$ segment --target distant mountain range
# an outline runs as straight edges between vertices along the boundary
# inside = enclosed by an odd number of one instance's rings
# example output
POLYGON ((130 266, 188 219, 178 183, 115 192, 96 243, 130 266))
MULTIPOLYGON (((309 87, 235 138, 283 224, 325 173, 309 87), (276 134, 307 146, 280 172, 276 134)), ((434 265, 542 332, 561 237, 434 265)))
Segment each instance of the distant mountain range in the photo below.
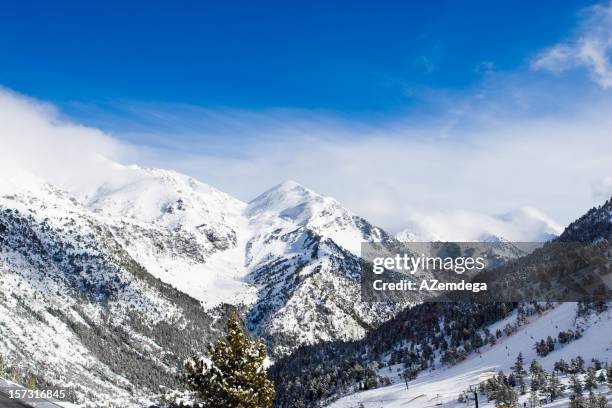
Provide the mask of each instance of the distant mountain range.
POLYGON ((397 239, 404 242, 451 241, 489 241, 504 240, 522 242, 544 242, 555 238, 562 232, 563 228, 538 210, 528 207, 523 207, 503 214, 494 216, 465 212, 442 213, 434 215, 427 214, 415 217, 410 228, 405 229, 396 234, 397 239))
MULTIPOLYGON (((65 191, 25 171, 13 169, 0 180, 0 351, 4 364, 23 377, 31 376, 41 385, 71 385, 74 400, 140 407, 145 400, 151 402, 167 388, 177 386, 176 373, 190 353, 204 349, 207 342, 218 336, 229 312, 237 309, 244 317, 249 330, 267 340, 273 359, 290 354, 300 346, 324 342, 357 340, 400 313, 408 304, 366 304, 360 301, 360 244, 365 241, 393 245, 402 240, 417 240, 417 236, 404 231, 395 237, 344 208, 337 200, 319 195, 296 182, 286 181, 246 203, 187 176, 171 171, 113 164, 113 178, 86 190, 65 191)), ((534 225, 539 238, 549 239, 556 229, 534 213, 519 211, 506 217, 534 225)), ((609 211, 606 228, 604 217, 593 213, 588 220, 602 230, 610 229, 609 211)), ((574 231, 571 225, 562 237, 574 231)), ((489 234, 488 239, 503 239, 489 234)))

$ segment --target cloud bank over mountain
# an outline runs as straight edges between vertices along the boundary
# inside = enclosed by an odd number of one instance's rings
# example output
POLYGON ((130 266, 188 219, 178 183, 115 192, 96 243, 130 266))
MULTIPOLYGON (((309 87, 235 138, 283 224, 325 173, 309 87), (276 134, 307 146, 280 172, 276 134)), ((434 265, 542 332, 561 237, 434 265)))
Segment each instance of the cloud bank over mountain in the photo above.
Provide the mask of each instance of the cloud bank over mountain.
MULTIPOLYGON (((194 176, 246 201, 271 186, 290 178, 295 179, 316 191, 335 198, 357 213, 392 231, 397 231, 413 223, 416 214, 433 225, 448 222, 448 211, 461 211, 453 219, 463 219, 466 213, 480 214, 477 219, 491 221, 488 217, 523 207, 535 208, 562 223, 600 199, 612 173, 607 147, 612 123, 603 108, 575 114, 565 119, 559 117, 518 121, 504 120, 494 125, 456 129, 449 135, 440 134, 440 128, 430 124, 411 125, 401 122, 376 128, 339 121, 316 121, 312 115, 293 127, 287 121, 281 132, 274 133, 275 125, 260 115, 253 133, 262 135, 257 141, 245 140, 240 155, 191 154, 174 150, 129 144, 97 129, 77 124, 64 118, 54 107, 4 89, 0 94, 0 130, 2 134, 2 166, 19 166, 63 188, 82 191, 114 178, 128 176, 114 163, 130 164, 135 163, 175 169, 194 176)), ((452 228, 472 228, 453 221, 452 228)), ((237 115, 230 119, 239 123, 245 117, 237 115)))
MULTIPOLYGON (((0 87, 0 165, 7 177, 16 172, 6 170, 18 168, 66 189, 85 188, 98 184, 111 177, 116 169, 114 162, 129 162, 136 159, 136 150, 117 139, 97 129, 81 125, 62 117, 60 112, 52 105, 16 93, 0 87)), ((23 179, 16 179, 17 183, 23 179)))
POLYGON ((612 123, 603 104, 597 109, 535 119, 500 118, 497 124, 491 115, 489 123, 444 133, 437 124, 412 125, 404 123, 382 126, 378 128, 337 126, 334 130, 325 124, 297 131, 289 137, 282 137, 271 128, 269 133, 257 139, 241 141, 239 154, 221 157, 205 153, 168 156, 163 149, 152 161, 157 166, 170 162, 169 166, 199 177, 244 200, 248 200, 260 191, 287 178, 294 179, 323 194, 333 196, 358 213, 391 230, 416 213, 441 212, 453 209, 491 214, 500 214, 520 207, 533 207, 546 213, 558 223, 565 223, 585 208, 599 202, 600 194, 594 190, 612 173, 612 166, 606 152, 612 123), (332 139, 328 135, 332 130, 336 137, 332 139))
POLYGON ((411 218, 408 228, 398 233, 397 238, 401 241, 409 242, 444 241, 471 242, 503 239, 516 242, 547 241, 561 234, 564 228, 538 210, 526 206, 500 215, 490 215, 466 211, 451 211, 436 213, 414 214, 411 218))

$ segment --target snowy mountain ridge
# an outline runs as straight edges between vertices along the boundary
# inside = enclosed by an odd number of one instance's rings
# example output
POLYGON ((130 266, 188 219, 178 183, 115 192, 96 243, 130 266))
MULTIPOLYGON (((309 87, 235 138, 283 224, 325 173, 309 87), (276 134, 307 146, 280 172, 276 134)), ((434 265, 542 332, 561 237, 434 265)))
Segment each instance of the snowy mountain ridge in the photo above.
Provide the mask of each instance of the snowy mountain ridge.
POLYGON ((357 216, 345 208, 336 200, 330 197, 325 197, 318 194, 294 181, 290 180, 282 183, 265 192, 250 202, 246 210, 247 217, 253 222, 272 226, 279 222, 292 227, 305 227, 323 237, 332 239, 339 245, 359 256, 361 242, 366 241, 379 242, 390 238, 382 229, 370 225, 366 220, 357 216))
MULTIPOLYGON (((204 350, 206 342, 214 338, 231 309, 225 303, 233 303, 255 333, 266 338, 275 352, 286 353, 301 345, 327 340, 359 338, 369 329, 392 315, 393 311, 370 310, 360 302, 358 257, 331 240, 337 234, 360 242, 366 231, 376 231, 371 240, 385 235, 340 206, 337 202, 308 193, 300 204, 291 200, 291 191, 279 191, 288 196, 263 212, 190 177, 168 171, 126 166, 115 168, 122 176, 87 193, 62 191, 39 178, 15 168, 0 183, 0 352, 9 367, 18 367, 24 379, 33 374, 39 384, 61 385, 70 380, 72 397, 81 402, 102 399, 111 406, 132 406, 143 397, 159 394, 159 385, 174 386, 176 369, 193 351, 204 350), (308 216, 294 219, 287 216, 290 205, 303 205, 308 216), (346 293, 341 299, 333 294, 338 286, 346 293), (329 218, 317 225, 316 218, 324 214, 329 218), (275 275, 282 264, 282 280, 275 275)), ((293 185, 298 191, 306 191, 305 187, 293 185)))
POLYGON ((112 189, 102 186, 89 201, 88 207, 114 220, 119 216, 120 224, 112 223, 111 228, 132 255, 155 276, 213 307, 226 299, 252 307, 250 318, 251 326, 255 332, 267 338, 290 337, 292 341, 280 341, 290 350, 297 344, 337 339, 354 339, 363 335, 366 329, 390 317, 389 310, 379 315, 358 304, 359 267, 357 259, 362 241, 378 241, 391 239, 385 232, 345 209, 334 199, 321 196, 294 181, 287 181, 267 191, 247 204, 241 202, 189 177, 168 171, 130 168, 144 172, 146 178, 112 189), (341 301, 360 310, 342 310, 331 304, 334 297, 314 294, 338 286, 344 287, 350 296, 341 301), (313 297, 337 311, 323 317, 309 312, 316 307, 313 297), (171 242, 191 242, 178 256, 171 242), (321 281, 315 285, 321 291, 305 290, 315 281, 321 281), (283 266, 282 281, 275 272, 283 266), (316 255, 311 254, 315 245, 318 249, 316 255))
POLYGON ((0 197, 0 348, 4 364, 24 378, 33 378, 39 387, 61 386, 69 388, 71 399, 81 402, 103 400, 111 406, 130 406, 142 401, 142 394, 157 395, 160 385, 173 386, 176 367, 188 355, 187 350, 201 347, 218 332, 216 318, 201 308, 197 301, 156 279, 137 263, 114 237, 112 231, 85 207, 52 186, 44 184, 39 186, 36 194, 5 194, 0 197), (168 333, 171 327, 184 333, 180 338, 170 339, 168 333))
POLYGON ((393 245, 397 243, 394 237, 343 207, 337 200, 321 196, 293 181, 281 183, 247 204, 194 179, 171 171, 114 165, 114 178, 88 191, 66 192, 16 167, 0 183, 0 301, 0 353, 11 355, 8 365, 21 367, 24 373, 41 373, 37 381, 58 385, 67 377, 74 385, 75 400, 93 401, 92 393, 117 406, 131 406, 144 395, 157 395, 159 385, 174 386, 177 367, 194 350, 203 350, 205 343, 215 337, 229 312, 237 308, 254 334, 266 338, 274 357, 286 356, 301 345, 357 340, 398 314, 406 304, 366 304, 361 301, 359 244, 364 241, 393 245))
POLYGON ((248 277, 259 289, 258 299, 251 309, 249 316, 250 327, 257 334, 279 345, 279 353, 284 354, 292 350, 292 344, 314 344, 322 341, 343 340, 352 340, 362 337, 369 328, 374 327, 390 317, 400 309, 400 305, 394 308, 367 305, 360 301, 360 285, 361 267, 359 263, 360 244, 364 241, 373 242, 386 242, 392 240, 388 234, 342 207, 335 199, 321 196, 293 181, 287 181, 265 192, 250 202, 245 211, 252 234, 246 249, 247 264, 251 272, 248 277), (327 310, 317 314, 316 310, 327 310))
POLYGON ((563 232, 563 228, 558 224, 538 210, 530 207, 522 207, 515 210, 496 216, 492 216, 463 211, 427 214, 420 214, 412 219, 409 227, 399 232, 395 236, 400 242, 424 242, 435 241, 478 242, 482 241, 489 242, 501 240, 516 242, 544 242, 555 238, 563 232))

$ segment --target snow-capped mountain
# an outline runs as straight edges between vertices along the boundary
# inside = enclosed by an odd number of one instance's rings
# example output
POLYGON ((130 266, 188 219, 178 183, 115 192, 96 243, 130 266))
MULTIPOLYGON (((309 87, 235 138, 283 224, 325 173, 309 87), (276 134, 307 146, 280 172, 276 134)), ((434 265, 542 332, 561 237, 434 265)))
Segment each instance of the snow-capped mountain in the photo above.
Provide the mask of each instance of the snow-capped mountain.
POLYGON ((352 340, 362 337, 368 329, 374 327, 392 316, 401 307, 372 306, 361 302, 360 285, 361 267, 359 262, 360 242, 388 242, 392 239, 382 230, 372 225, 343 207, 334 199, 321 196, 293 181, 288 181, 269 190, 250 202, 245 212, 253 234, 247 245, 246 261, 251 272, 248 278, 259 287, 259 298, 248 315, 252 330, 279 345, 277 352, 283 354, 293 349, 295 344, 313 344, 321 341, 340 340, 352 340))
POLYGON ((11 356, 4 362, 25 375, 34 375, 41 384, 63 385, 72 383, 74 397, 82 401, 104 400, 110 405, 133 406, 135 401, 161 392, 158 385, 175 386, 175 371, 192 351, 204 349, 204 344, 215 336, 230 310, 239 309, 253 333, 266 339, 275 358, 286 355, 302 345, 315 345, 325 341, 357 341, 405 308, 404 304, 368 304, 361 301, 360 243, 369 241, 394 246, 397 240, 329 197, 322 196, 293 181, 281 183, 247 204, 192 178, 175 172, 114 164, 114 177, 89 190, 64 191, 27 172, 14 168, 0 182, 0 348, 0 354, 11 356))
POLYGON ((115 236, 132 256, 154 276, 212 307, 230 299, 235 303, 251 303, 254 299, 255 289, 243 281, 248 272, 244 262, 244 248, 249 236, 248 223, 243 214, 246 204, 234 198, 192 178, 172 171, 140 168, 133 166, 124 168, 129 181, 106 183, 92 193, 83 197, 87 207, 97 214, 99 220, 109 226, 115 236))
POLYGON ((191 178, 174 172, 132 166, 119 168, 121 176, 86 193, 63 191, 28 173, 11 168, 11 176, 0 180, 0 337, 0 353, 9 367, 18 367, 24 377, 34 375, 40 384, 62 385, 73 384, 72 396, 82 402, 104 400, 108 405, 131 406, 144 395, 153 396, 161 392, 159 385, 176 386, 175 374, 182 361, 216 335, 230 309, 225 303, 232 303, 242 312, 253 331, 268 340, 274 354, 286 354, 300 345, 329 340, 350 340, 362 337, 366 331, 394 315, 396 308, 371 308, 360 301, 358 244, 362 241, 388 241, 388 234, 347 210, 333 199, 322 197, 294 182, 284 183, 247 204, 191 178))
POLYGON ((157 279, 132 257, 115 237, 111 228, 94 213, 63 192, 32 177, 28 186, 36 190, 28 192, 26 187, 16 194, 1 192, 0 197, 0 350, 4 366, 21 378, 33 378, 38 387, 68 387, 73 400, 80 403, 104 401, 106 406, 134 406, 160 393, 160 386, 176 386, 176 369, 192 350, 201 348, 218 333, 219 317, 225 314, 222 307, 207 312, 196 300, 157 279))
POLYGON ((323 197, 294 181, 287 181, 265 192, 250 202, 246 210, 246 214, 250 222, 265 229, 283 227, 293 228, 298 227, 304 227, 324 238, 330 238, 338 245, 358 256, 361 242, 376 242, 387 241, 391 238, 381 229, 372 225, 364 219, 352 213, 341 205, 338 201, 330 197, 323 197))

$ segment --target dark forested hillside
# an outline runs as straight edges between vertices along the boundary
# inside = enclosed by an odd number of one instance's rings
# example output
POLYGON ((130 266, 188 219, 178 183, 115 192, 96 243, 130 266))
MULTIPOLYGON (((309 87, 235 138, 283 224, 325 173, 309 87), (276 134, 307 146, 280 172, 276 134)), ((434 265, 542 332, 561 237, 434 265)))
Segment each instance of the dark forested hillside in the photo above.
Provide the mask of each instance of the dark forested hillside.
MULTIPOLYGON (((402 378, 413 379, 424 369, 438 369, 442 366, 455 364, 466 358, 468 354, 487 344, 494 344, 500 337, 511 334, 527 321, 528 316, 541 313, 553 305, 533 293, 558 295, 576 280, 576 272, 582 278, 594 273, 598 276, 607 276, 610 272, 609 240, 612 235, 612 199, 592 210, 568 226, 560 238, 529 255, 492 270, 487 270, 474 278, 494 281, 509 290, 515 291, 521 302, 501 303, 485 296, 476 303, 439 302, 422 304, 406 309, 390 320, 368 333, 363 340, 351 342, 332 342, 298 349, 295 353, 278 361, 270 370, 277 386, 277 407, 316 407, 339 396, 356 391, 387 385, 389 381, 377 369, 381 367, 403 363, 402 378), (489 325, 506 317, 516 308, 516 318, 494 333, 489 332, 489 325), (565 278, 570 283, 554 286, 547 283, 552 279, 557 283, 565 278), (566 242, 577 242, 583 244, 567 246, 566 242)), ((580 283, 579 295, 593 294, 584 278, 580 283)))
MULTIPOLYGON (((518 304, 506 303, 474 304, 440 303, 425 303, 405 310, 396 317, 370 332, 363 340, 352 342, 331 342, 316 346, 302 347, 290 356, 277 361, 270 371, 277 386, 277 407, 318 406, 324 401, 357 389, 367 389, 385 385, 388 380, 376 374, 376 368, 391 364, 403 363, 405 368, 404 376, 415 377, 421 369, 436 368, 435 357, 439 356, 443 364, 453 364, 465 358, 472 351, 495 340, 503 333, 488 333, 486 326, 505 317, 516 308, 518 304)), ((522 308, 522 313, 528 313, 526 308, 522 308)))

